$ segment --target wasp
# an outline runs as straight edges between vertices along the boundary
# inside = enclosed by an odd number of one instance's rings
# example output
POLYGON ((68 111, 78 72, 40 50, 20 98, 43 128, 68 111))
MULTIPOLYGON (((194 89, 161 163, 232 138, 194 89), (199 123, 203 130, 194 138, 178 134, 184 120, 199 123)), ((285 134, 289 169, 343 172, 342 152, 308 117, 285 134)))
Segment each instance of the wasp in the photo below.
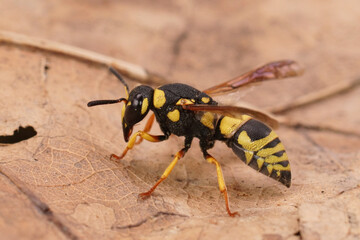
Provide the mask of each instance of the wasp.
POLYGON ((96 100, 88 103, 88 107, 105 104, 124 103, 122 110, 122 123, 124 139, 128 144, 120 156, 114 154, 110 157, 119 160, 123 158, 129 150, 144 139, 151 142, 159 142, 167 140, 171 134, 185 137, 184 146, 175 156, 160 178, 150 190, 138 195, 143 199, 149 197, 160 183, 167 178, 175 166, 179 159, 183 158, 190 147, 194 138, 198 138, 203 157, 210 163, 215 164, 219 189, 224 197, 226 210, 230 217, 239 214, 230 210, 227 189, 220 163, 207 151, 214 146, 215 141, 222 141, 247 165, 260 172, 278 181, 287 187, 291 186, 291 175, 290 164, 284 146, 275 132, 270 128, 277 125, 276 119, 264 112, 247 107, 231 106, 223 106, 213 99, 213 95, 228 93, 246 85, 267 80, 296 76, 301 74, 302 70, 296 62, 289 60, 282 60, 266 64, 231 80, 202 91, 181 83, 166 84, 155 89, 149 86, 141 85, 136 87, 130 91, 128 86, 122 77, 114 68, 110 67, 110 71, 120 80, 125 87, 126 97, 112 100, 96 100), (143 120, 151 110, 152 113, 143 130, 132 134, 134 125, 143 120), (149 133, 155 118, 158 123, 163 135, 153 135, 149 133))

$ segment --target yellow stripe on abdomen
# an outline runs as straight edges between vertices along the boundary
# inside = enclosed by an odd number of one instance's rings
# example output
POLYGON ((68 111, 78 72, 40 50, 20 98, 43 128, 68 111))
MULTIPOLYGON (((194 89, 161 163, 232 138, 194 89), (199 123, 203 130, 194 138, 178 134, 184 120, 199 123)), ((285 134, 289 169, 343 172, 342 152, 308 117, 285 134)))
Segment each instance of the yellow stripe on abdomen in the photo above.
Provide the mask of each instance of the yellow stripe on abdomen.
POLYGON ((252 117, 245 115, 244 114, 242 119, 233 118, 229 117, 226 116, 221 119, 220 126, 219 126, 221 134, 228 138, 232 137, 235 133, 244 123, 250 119, 252 117))
POLYGON ((258 171, 280 182, 289 187, 291 183, 291 174, 289 161, 283 145, 274 131, 264 124, 254 119, 250 119, 239 128, 230 140, 230 144, 229 145, 237 156, 248 165, 258 171))
POLYGON ((214 121, 215 117, 213 113, 209 112, 205 112, 201 117, 200 122, 205 126, 211 129, 214 129, 214 121))

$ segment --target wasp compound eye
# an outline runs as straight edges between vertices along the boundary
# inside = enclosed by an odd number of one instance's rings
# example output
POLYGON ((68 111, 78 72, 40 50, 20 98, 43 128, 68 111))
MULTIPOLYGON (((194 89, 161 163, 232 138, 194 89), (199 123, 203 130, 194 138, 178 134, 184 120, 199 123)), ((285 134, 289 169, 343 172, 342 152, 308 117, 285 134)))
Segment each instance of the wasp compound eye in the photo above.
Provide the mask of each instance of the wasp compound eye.
POLYGON ((137 94, 134 98, 132 102, 132 104, 137 111, 138 109, 136 108, 142 105, 143 98, 142 94, 137 94))
POLYGON ((131 126, 142 120, 144 116, 141 113, 142 106, 143 102, 143 96, 140 94, 136 94, 138 95, 135 95, 131 102, 131 104, 127 105, 125 111, 124 119, 127 124, 131 126))

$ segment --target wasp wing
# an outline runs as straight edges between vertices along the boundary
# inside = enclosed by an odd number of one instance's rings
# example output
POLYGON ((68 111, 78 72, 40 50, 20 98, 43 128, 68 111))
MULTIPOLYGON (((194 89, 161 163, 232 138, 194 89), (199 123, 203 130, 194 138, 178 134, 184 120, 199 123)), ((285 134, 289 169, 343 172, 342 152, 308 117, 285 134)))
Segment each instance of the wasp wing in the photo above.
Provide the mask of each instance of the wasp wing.
POLYGON ((251 108, 236 106, 220 106, 216 105, 196 104, 192 104, 188 105, 182 105, 183 109, 192 111, 197 112, 209 112, 234 118, 242 119, 244 115, 248 115, 253 117, 263 122, 268 124, 269 126, 273 128, 277 128, 278 126, 278 120, 273 116, 269 113, 267 113, 251 108))
POLYGON ((297 76, 301 75, 303 72, 303 68, 296 62, 292 60, 281 60, 279 61, 271 62, 253 70, 243 74, 233 79, 212 87, 202 91, 210 95, 215 95, 224 94, 235 90, 239 88, 252 83, 266 81, 264 80, 278 79, 297 76))

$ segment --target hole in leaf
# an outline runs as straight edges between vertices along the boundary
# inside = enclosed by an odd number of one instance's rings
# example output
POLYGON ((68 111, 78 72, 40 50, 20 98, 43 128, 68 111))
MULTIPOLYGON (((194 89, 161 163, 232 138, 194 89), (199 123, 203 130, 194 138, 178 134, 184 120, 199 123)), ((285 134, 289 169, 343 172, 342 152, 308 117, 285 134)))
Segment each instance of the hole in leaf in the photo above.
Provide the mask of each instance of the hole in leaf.
POLYGON ((28 126, 24 127, 20 126, 19 129, 14 130, 14 131, 13 135, 4 135, 0 136, 0 143, 5 144, 12 144, 17 143, 21 141, 26 140, 33 137, 37 135, 37 133, 33 127, 32 126, 28 126))

